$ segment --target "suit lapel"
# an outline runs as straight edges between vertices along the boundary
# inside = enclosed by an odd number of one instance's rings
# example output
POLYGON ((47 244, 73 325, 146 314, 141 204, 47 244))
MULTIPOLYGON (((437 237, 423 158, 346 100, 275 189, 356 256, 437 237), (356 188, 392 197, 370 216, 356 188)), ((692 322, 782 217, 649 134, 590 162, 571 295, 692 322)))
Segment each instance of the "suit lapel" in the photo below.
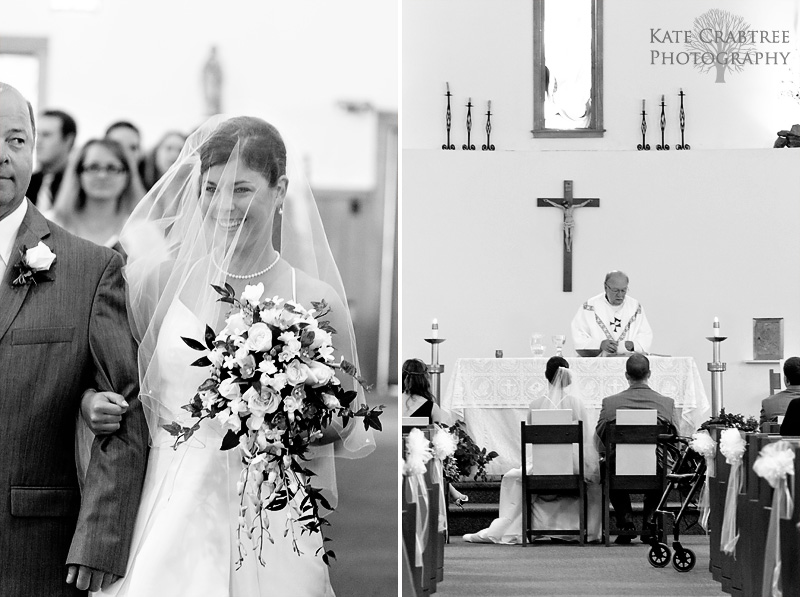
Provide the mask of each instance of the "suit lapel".
POLYGON ((46 219, 41 214, 29 201, 27 211, 18 232, 16 241, 3 279, 0 283, 0 338, 1 341, 20 309, 30 289, 31 284, 20 286, 12 286, 11 282, 15 277, 14 265, 18 263, 20 256, 20 250, 23 245, 29 248, 36 246, 41 239, 46 238, 50 234, 46 219))

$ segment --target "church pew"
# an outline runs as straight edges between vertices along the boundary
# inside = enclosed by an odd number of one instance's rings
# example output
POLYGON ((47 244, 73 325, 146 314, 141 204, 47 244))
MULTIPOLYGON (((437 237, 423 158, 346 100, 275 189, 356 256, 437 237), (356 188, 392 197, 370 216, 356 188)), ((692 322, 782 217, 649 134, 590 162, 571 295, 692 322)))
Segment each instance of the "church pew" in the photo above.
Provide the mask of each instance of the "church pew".
POLYGON ((795 448, 794 469, 794 493, 795 499, 791 520, 780 520, 780 535, 782 564, 781 575, 783 597, 800 597, 800 458, 800 438, 796 438, 799 445, 795 448))
POLYGON ((413 587, 413 595, 420 595, 422 590, 422 568, 415 565, 415 560, 416 540, 415 536, 416 530, 416 507, 414 503, 409 502, 407 497, 408 481, 404 476, 403 481, 403 487, 401 499, 402 503, 402 524, 403 546, 410 569, 411 583, 413 587))
POLYGON ((764 446, 768 443, 778 440, 780 436, 753 433, 749 435, 747 454, 747 496, 745 510, 747 525, 740 537, 739 543, 743 545, 743 551, 741 564, 744 570, 743 581, 743 591, 745 595, 760 595, 764 569, 764 557, 772 497, 772 487, 754 472, 752 466, 764 446))
MULTIPOLYGON (((721 582, 722 576, 720 537, 724 507, 724 493, 720 487, 720 478, 717 464, 721 456, 717 450, 714 461, 712 474, 707 477, 710 509, 708 521, 708 530, 710 547, 709 554, 709 569, 715 581, 721 582)), ((719 444, 719 434, 724 427, 718 426, 712 426, 709 430, 710 435, 717 445, 719 444)))
MULTIPOLYGON (((435 593, 438 582, 438 554, 441 541, 441 535, 438 530, 438 521, 440 505, 441 489, 440 483, 434 481, 434 475, 435 457, 427 463, 426 480, 428 492, 429 509, 428 526, 428 539, 423 557, 424 565, 424 572, 427 578, 427 589, 422 594, 430 594, 435 593)), ((431 439, 431 429, 426 429, 426 438, 431 439)))
POLYGON ((724 456, 717 448, 716 457, 716 470, 718 485, 717 508, 719 512, 719 530, 715 534, 717 538, 719 564, 720 568, 719 572, 721 587, 723 591, 729 594, 733 594, 731 581, 735 564, 733 555, 726 554, 722 549, 721 540, 721 529, 724 518, 724 511, 731 469, 731 467, 726 461, 724 456))

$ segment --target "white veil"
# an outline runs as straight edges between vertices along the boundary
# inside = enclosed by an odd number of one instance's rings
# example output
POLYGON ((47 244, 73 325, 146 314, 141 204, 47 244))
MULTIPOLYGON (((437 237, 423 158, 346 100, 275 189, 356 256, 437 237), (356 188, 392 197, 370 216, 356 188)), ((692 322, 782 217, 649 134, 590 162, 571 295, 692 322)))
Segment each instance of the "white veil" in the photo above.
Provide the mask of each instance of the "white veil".
POLYGON ((594 441, 595 429, 588 414, 580 392, 579 385, 574 378, 575 373, 566 367, 559 367, 552 382, 548 387, 548 395, 536 403, 535 408, 544 409, 570 409, 573 414, 573 421, 579 420, 583 422, 584 468, 584 476, 589 483, 600 483, 599 455, 594 441))
MULTIPOLYGON (((240 298, 246 284, 264 284, 264 299, 276 296, 312 307, 311 302, 324 300, 333 308, 328 318, 337 332, 332 339, 337 354, 358 366, 354 332, 342 281, 330 250, 311 189, 276 128, 257 118, 214 116, 189 136, 177 160, 137 206, 119 237, 128 259, 124 272, 128 284, 130 319, 139 347, 139 368, 142 400, 152 438, 158 434, 161 425, 187 417, 164 389, 179 372, 167 370, 158 356, 161 343, 174 344, 175 339, 161 333, 163 321, 172 308, 185 308, 218 333, 231 306, 218 301, 219 295, 211 286, 230 284, 240 298)), ((374 439, 358 419, 351 422, 334 443, 315 447, 314 459, 330 461, 333 454, 350 458, 365 456, 375 448, 374 439)), ((198 388, 188 386, 180 404, 188 403, 198 388)), ((351 409, 365 402, 363 391, 359 390, 351 409)), ((329 488, 336 479, 332 476, 320 475, 329 488)), ((355 386, 345 375, 341 379, 344 388, 355 386)))

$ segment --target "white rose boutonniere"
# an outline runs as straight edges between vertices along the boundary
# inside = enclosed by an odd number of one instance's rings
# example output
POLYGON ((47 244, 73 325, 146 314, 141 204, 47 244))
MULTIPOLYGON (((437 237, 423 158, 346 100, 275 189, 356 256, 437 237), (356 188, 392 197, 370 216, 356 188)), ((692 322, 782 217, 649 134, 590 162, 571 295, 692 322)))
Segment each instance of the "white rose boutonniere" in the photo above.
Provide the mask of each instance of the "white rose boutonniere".
POLYGON ((14 266, 18 273, 12 282, 13 286, 20 286, 28 284, 37 284, 44 281, 49 281, 53 279, 49 273, 50 268, 55 260, 56 256, 47 245, 40 241, 35 247, 29 249, 24 245, 20 248, 21 258, 19 262, 14 266))

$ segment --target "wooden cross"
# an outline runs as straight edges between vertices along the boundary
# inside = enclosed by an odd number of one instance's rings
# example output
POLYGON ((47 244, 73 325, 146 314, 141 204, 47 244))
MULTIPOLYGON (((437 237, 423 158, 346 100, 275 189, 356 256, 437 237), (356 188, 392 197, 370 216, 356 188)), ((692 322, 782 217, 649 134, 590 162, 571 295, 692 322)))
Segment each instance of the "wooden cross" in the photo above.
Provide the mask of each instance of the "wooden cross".
POLYGON ((538 198, 536 207, 557 207, 563 211, 563 229, 564 239, 563 262, 563 292, 572 292, 572 249, 575 225, 573 212, 575 208, 590 207, 599 207, 600 202, 599 198, 581 199, 578 204, 573 197, 573 180, 564 180, 564 198, 538 198))

